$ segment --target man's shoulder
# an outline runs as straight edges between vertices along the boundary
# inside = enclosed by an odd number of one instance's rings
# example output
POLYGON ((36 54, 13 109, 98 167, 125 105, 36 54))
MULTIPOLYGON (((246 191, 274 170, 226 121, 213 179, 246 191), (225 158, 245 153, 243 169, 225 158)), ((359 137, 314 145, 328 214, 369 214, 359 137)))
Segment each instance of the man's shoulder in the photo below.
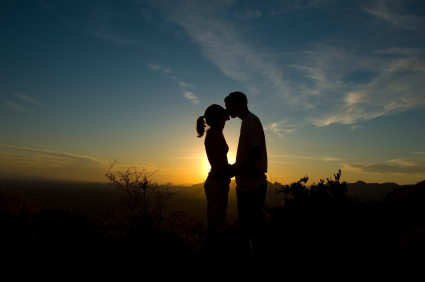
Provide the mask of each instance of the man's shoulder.
POLYGON ((260 119, 255 114, 251 113, 246 117, 245 121, 244 119, 244 124, 249 127, 255 126, 255 125, 263 127, 262 126, 260 119))
POLYGON ((251 112, 252 113, 248 114, 244 120, 245 123, 245 121, 248 122, 252 122, 259 121, 261 120, 257 117, 259 116, 257 116, 251 112))

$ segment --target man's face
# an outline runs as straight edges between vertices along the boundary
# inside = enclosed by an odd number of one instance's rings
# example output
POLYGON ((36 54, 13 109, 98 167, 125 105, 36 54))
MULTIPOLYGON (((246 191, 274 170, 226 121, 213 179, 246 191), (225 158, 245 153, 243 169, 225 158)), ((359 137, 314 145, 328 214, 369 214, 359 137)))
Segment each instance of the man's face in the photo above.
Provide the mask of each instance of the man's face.
POLYGON ((226 99, 225 104, 226 110, 228 113, 232 118, 236 118, 237 116, 237 111, 234 103, 231 102, 227 100, 226 99))

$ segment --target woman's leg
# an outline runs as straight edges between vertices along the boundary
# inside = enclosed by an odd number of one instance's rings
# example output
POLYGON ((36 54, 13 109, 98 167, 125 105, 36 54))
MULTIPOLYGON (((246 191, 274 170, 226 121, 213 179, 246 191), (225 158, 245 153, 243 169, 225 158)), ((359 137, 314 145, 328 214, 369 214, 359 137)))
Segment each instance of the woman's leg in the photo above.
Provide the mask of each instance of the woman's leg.
POLYGON ((204 240, 204 245, 203 247, 206 253, 211 253, 215 250, 217 241, 217 235, 219 227, 215 226, 208 226, 206 232, 204 240))
POLYGON ((207 228, 204 240, 204 248, 205 252, 209 253, 213 253, 216 249, 217 243, 217 235, 219 227, 223 225, 225 218, 227 207, 228 201, 229 185, 223 182, 207 178, 207 180, 204 185, 207 201, 207 228))

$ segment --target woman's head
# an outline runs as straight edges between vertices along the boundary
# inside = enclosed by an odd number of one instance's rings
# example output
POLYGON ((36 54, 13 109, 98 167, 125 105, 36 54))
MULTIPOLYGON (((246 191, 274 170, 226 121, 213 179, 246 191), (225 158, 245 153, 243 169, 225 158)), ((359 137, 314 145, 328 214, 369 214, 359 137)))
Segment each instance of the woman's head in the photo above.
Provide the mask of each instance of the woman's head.
POLYGON ((206 110, 204 116, 202 116, 198 117, 197 121, 196 130, 198 134, 198 137, 202 137, 206 130, 205 129, 208 125, 211 129, 212 128, 220 129, 220 123, 222 123, 229 119, 228 115, 225 109, 221 106, 216 104, 211 104, 206 110))

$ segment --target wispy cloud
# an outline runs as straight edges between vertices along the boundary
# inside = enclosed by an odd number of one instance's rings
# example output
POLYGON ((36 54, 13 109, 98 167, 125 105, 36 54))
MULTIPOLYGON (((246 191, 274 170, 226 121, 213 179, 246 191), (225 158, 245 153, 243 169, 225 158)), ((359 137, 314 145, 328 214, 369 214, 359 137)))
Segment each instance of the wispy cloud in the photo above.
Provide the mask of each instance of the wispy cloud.
POLYGON ((196 88, 196 86, 190 83, 187 83, 178 78, 172 70, 168 68, 164 68, 161 66, 157 64, 148 64, 148 67, 155 71, 161 72, 164 75, 169 78, 174 80, 179 88, 182 92, 182 96, 188 100, 195 104, 199 103, 199 99, 193 92, 186 90, 189 88, 196 88))
POLYGON ((351 130, 356 130, 354 129, 362 128, 362 126, 358 125, 353 125, 349 128, 351 128, 351 130))
POLYGON ((342 158, 332 157, 325 156, 321 157, 300 156, 298 156, 300 155, 267 155, 271 158, 278 158, 293 159, 297 159, 312 160, 331 161, 338 161, 342 160, 342 158))
POLYGON ((343 164, 345 170, 354 172, 369 173, 383 174, 384 173, 407 174, 414 174, 425 173, 425 160, 403 159, 397 159, 395 160, 391 160, 387 162, 397 164, 399 165, 377 164, 371 164, 367 165, 359 163, 355 164, 351 164, 347 163, 343 164))
MULTIPOLYGON (((409 48, 394 46, 386 49, 372 50, 355 54, 351 49, 324 44, 307 44, 298 51, 277 53, 263 46, 253 45, 237 22, 229 19, 228 14, 234 1, 188 1, 172 2, 159 0, 151 3, 154 7, 160 10, 165 20, 181 26, 192 39, 198 43, 205 57, 227 76, 242 83, 254 95, 263 95, 277 103, 284 100, 286 105, 294 106, 306 111, 306 121, 317 126, 327 126, 334 123, 349 124, 355 129, 357 124, 380 116, 396 114, 425 103, 425 61, 423 57, 424 52, 419 48, 409 48), (387 58, 389 54, 398 55, 387 58)), ((364 9, 378 17, 390 19, 400 28, 412 28, 423 21, 416 16, 397 14, 394 8, 384 1, 377 1, 375 5, 364 9)), ((312 8, 316 9, 333 3, 336 1, 290 1, 286 5, 288 11, 300 9, 312 8)), ((275 122, 269 129, 280 136, 290 133, 297 128, 285 127, 283 122, 275 122)))
POLYGON ((395 159, 393 160, 389 160, 388 162, 397 164, 411 167, 420 166, 425 166, 425 160, 413 159, 395 159))
MULTIPOLYGON (((111 163, 91 157, 82 155, 24 147, 0 144, 0 171, 11 173, 16 173, 42 175, 48 177, 60 178, 65 179, 106 181, 105 174, 110 167, 111 163)), ((146 170, 149 174, 159 169, 152 163, 135 164, 131 165, 117 163, 112 170, 117 171, 124 171, 130 168, 139 171, 146 170)), ((168 170, 161 170, 162 174, 168 170)))
POLYGON ((262 16, 262 12, 259 10, 254 10, 248 9, 243 12, 237 12, 236 15, 237 18, 243 20, 248 20, 260 18, 262 16))
POLYGON ((81 155, 72 154, 45 150, 36 149, 32 148, 15 146, 10 145, 0 144, 0 147, 16 150, 28 152, 33 153, 38 153, 42 155, 51 157, 50 161, 64 162, 72 160, 87 161, 101 164, 105 164, 106 163, 93 158, 81 155))
POLYGON ((226 11, 234 1, 214 1, 210 2, 202 1, 188 1, 174 2, 171 4, 167 1, 154 1, 153 6, 163 11, 165 20, 178 24, 183 27, 189 36, 196 42, 200 44, 203 54, 226 75, 245 84, 249 87, 258 83, 271 86, 271 88, 282 93, 287 93, 287 83, 283 78, 281 69, 277 66, 276 62, 267 52, 256 50, 245 40, 242 37, 240 32, 235 24, 224 17, 226 11))
POLYGON ((308 9, 313 8, 320 8, 320 7, 335 3, 338 0, 287 0, 285 1, 281 1, 281 8, 282 6, 284 12, 288 12, 296 10, 308 9))
POLYGON ((191 101, 192 101, 193 104, 197 104, 198 103, 198 99, 193 93, 188 91, 184 91, 184 92, 183 96, 187 99, 191 101))
POLYGON ((292 162, 278 161, 268 161, 269 164, 292 164, 290 165, 294 164, 298 164, 296 162, 292 162))
POLYGON ((400 29, 424 29, 425 25, 425 19, 418 16, 411 14, 403 13, 400 10, 401 5, 398 5, 397 1, 377 0, 371 5, 365 8, 365 10, 380 20, 385 21, 392 25, 394 27, 400 29))
POLYGON ((300 124, 292 124, 288 121, 290 120, 281 120, 283 121, 273 123, 269 126, 265 127, 266 130, 270 130, 276 134, 280 137, 282 137, 286 134, 290 134, 303 126, 300 124))
POLYGON ((27 110, 24 108, 19 106, 12 102, 8 101, 6 103, 9 107, 20 110, 27 110))
POLYGON ((42 104, 31 97, 27 95, 18 93, 13 94, 20 99, 27 102, 40 106, 42 106, 42 104))
POLYGON ((107 31, 103 30, 88 30, 84 32, 86 34, 97 38, 102 39, 110 43, 117 44, 140 44, 140 43, 135 41, 123 38, 119 36, 108 34, 107 31))
POLYGON ((308 118, 310 122, 318 126, 326 126, 333 123, 354 124, 381 116, 399 113, 424 104, 425 100, 425 82, 422 78, 425 74, 425 60, 421 57, 405 56, 383 60, 378 57, 372 57, 368 55, 349 55, 334 49, 328 50, 322 46, 318 46, 314 57, 307 53, 311 63, 309 67, 305 69, 298 68, 310 79, 310 86, 303 87, 308 91, 303 90, 305 99, 314 105, 318 110, 316 115, 308 118), (347 78, 356 73, 367 73, 371 79, 364 81, 358 81, 354 83, 347 78), (330 51, 336 53, 336 57, 340 59, 340 66, 335 67, 337 63, 333 59, 322 60, 328 56, 330 51), (311 87, 317 93, 307 90, 311 87), (313 59, 319 54, 319 60, 313 59))
POLYGON ((424 49, 420 48, 402 48, 396 46, 389 48, 385 49, 375 50, 374 53, 381 54, 395 55, 399 55, 416 56, 424 54, 424 49))
POLYGON ((164 68, 159 65, 155 64, 148 64, 148 67, 155 71, 159 71, 164 74, 170 73, 171 71, 171 69, 164 68))
POLYGON ((341 158, 329 157, 321 157, 322 160, 327 161, 338 161, 343 160, 341 158))

